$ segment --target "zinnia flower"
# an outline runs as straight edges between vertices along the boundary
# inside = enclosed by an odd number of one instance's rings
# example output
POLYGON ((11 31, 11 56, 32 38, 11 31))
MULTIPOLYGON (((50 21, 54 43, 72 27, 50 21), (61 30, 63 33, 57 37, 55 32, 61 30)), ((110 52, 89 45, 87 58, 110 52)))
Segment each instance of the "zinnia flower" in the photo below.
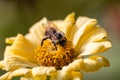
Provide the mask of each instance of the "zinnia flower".
POLYGON ((97 20, 86 17, 78 17, 76 21, 75 22, 74 13, 70 13, 64 20, 56 20, 50 21, 45 18, 39 21, 30 28, 29 32, 25 35, 19 34, 15 37, 6 38, 6 43, 9 44, 6 47, 4 55, 4 59, 0 62, 0 68, 8 72, 5 73, 5 74, 0 77, 0 80, 12 80, 12 78, 19 76, 21 80, 71 80, 81 80, 83 79, 83 75, 80 71, 91 72, 96 71, 100 69, 102 67, 107 67, 109 66, 109 62, 105 57, 97 55, 96 54, 103 52, 107 50, 111 47, 111 42, 107 39, 107 35, 106 31, 97 24, 97 20), (44 28, 46 27, 52 27, 50 28, 44 28))

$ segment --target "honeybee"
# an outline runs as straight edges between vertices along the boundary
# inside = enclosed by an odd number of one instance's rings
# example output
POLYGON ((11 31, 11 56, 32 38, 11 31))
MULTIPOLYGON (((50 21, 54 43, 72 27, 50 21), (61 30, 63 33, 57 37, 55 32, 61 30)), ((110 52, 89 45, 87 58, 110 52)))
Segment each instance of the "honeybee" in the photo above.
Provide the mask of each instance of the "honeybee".
POLYGON ((44 25, 42 26, 46 28, 45 34, 44 32, 45 37, 42 39, 41 46, 43 45, 44 40, 49 39, 50 39, 55 47, 56 51, 57 49, 56 45, 58 44, 62 46, 63 48, 66 44, 67 38, 66 38, 64 33, 56 28, 55 24, 52 22, 48 21, 48 22, 47 26, 46 24, 42 24, 44 25))

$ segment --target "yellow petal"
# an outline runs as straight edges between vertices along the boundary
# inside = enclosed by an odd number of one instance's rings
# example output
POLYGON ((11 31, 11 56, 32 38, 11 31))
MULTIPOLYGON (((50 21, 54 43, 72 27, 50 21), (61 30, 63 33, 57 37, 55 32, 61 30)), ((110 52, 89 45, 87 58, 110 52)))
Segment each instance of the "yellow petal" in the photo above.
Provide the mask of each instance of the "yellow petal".
POLYGON ((99 70, 101 67, 108 67, 109 65, 109 61, 105 58, 101 56, 94 56, 84 59, 83 64, 83 71, 87 72, 91 72, 99 70))
POLYGON ((56 20, 52 21, 57 25, 57 28, 65 33, 66 37, 70 40, 70 36, 73 34, 70 34, 72 29, 70 28, 74 27, 75 17, 74 19, 75 14, 73 13, 69 14, 64 20, 56 20))
POLYGON ((0 76, 0 80, 10 80, 12 79, 8 79, 10 74, 12 73, 10 72, 5 73, 4 75, 0 76))
MULTIPOLYGON (((96 25, 97 21, 94 19, 89 19, 85 21, 84 22, 81 26, 80 24, 81 28, 80 26, 78 30, 75 34, 73 40, 74 48, 77 53, 80 53, 80 55, 89 55, 105 51, 109 48, 111 47, 111 43, 107 40, 107 35, 106 31, 102 28, 100 26, 96 25)), ((75 56, 78 56, 78 54, 75 54, 75 56)))
POLYGON ((95 26, 97 22, 95 19, 90 19, 88 18, 86 19, 86 17, 84 17, 86 21, 83 22, 83 23, 81 23, 82 20, 81 19, 82 17, 80 17, 77 19, 77 21, 76 21, 76 25, 78 29, 77 30, 75 33, 74 37, 73 37, 73 44, 74 46, 77 46, 77 45, 79 41, 83 35, 86 31, 95 26), (82 25, 81 25, 82 24, 82 25))
POLYGON ((32 41, 30 42, 34 44, 32 45, 39 45, 40 44, 42 39, 43 39, 45 30, 45 28, 43 28, 42 24, 47 24, 47 20, 48 19, 44 18, 43 19, 34 24, 30 29, 29 32, 25 37, 29 40, 32 41))
POLYGON ((0 69, 5 70, 5 62, 4 61, 0 61, 0 69))
POLYGON ((21 77, 20 80, 33 80, 35 79, 31 76, 23 76, 25 77, 21 77))
POLYGON ((82 73, 78 71, 67 71, 61 70, 63 71, 58 71, 51 74, 50 80, 82 80, 83 78, 82 73))
POLYGON ((46 67, 42 66, 40 67, 35 67, 32 69, 32 73, 35 78, 35 76, 46 75, 47 76, 51 74, 49 73, 56 71, 55 67, 46 67))
POLYGON ((9 75, 9 79, 13 79, 11 78, 16 77, 27 75, 29 75, 31 73, 30 70, 31 69, 24 68, 20 68, 14 71, 9 75))
POLYGON ((17 56, 15 55, 10 52, 11 47, 9 46, 7 46, 5 50, 4 57, 4 65, 6 70, 8 71, 9 70, 13 70, 23 67, 34 67, 38 65, 27 60, 22 58, 23 57, 17 56))
POLYGON ((14 41, 16 37, 9 37, 11 38, 6 38, 5 41, 7 44, 12 44, 14 41))
POLYGON ((83 63, 83 59, 77 59, 75 60, 67 66, 65 66, 61 69, 65 71, 69 71, 76 70, 74 71, 79 70, 82 68, 83 63))
POLYGON ((85 46, 83 50, 85 50, 78 56, 84 56, 94 54, 101 52, 103 52, 110 48, 111 47, 111 43, 108 41, 103 41, 101 42, 95 42, 89 43, 85 46))
POLYGON ((28 42, 30 41, 28 40, 23 36, 20 34, 18 34, 14 42, 11 47, 11 52, 15 55, 19 56, 26 59, 30 61, 35 62, 35 57, 34 59, 35 53, 36 52, 34 52, 36 47, 33 46, 32 43, 28 42))

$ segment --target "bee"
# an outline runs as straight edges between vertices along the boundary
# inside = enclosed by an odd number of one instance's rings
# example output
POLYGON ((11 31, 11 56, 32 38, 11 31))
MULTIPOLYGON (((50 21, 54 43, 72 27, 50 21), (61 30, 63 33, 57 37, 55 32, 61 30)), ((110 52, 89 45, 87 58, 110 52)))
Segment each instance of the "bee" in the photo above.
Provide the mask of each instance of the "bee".
POLYGON ((42 39, 41 46, 42 46, 44 41, 47 39, 50 39, 55 47, 56 51, 57 49, 56 45, 58 44, 62 46, 63 48, 66 44, 67 38, 66 38, 64 33, 56 28, 56 27, 53 22, 48 21, 48 22, 47 26, 46 24, 43 24, 43 27, 46 27, 46 30, 44 34, 46 36, 42 39))

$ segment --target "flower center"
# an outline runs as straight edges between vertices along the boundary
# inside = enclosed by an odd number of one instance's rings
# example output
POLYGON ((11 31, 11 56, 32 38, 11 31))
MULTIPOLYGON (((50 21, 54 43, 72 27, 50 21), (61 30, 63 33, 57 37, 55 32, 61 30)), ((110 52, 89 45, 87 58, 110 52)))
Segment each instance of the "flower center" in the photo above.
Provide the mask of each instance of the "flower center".
POLYGON ((61 69, 62 67, 67 65, 73 61, 74 53, 74 51, 72 47, 72 42, 68 41, 66 41, 66 45, 64 47, 58 44, 56 44, 54 45, 52 42, 52 40, 48 39, 46 39, 43 43, 43 45, 42 46, 38 46, 35 51, 37 53, 36 58, 36 59, 39 65, 40 64, 42 66, 53 66, 57 68, 57 69, 61 69), (57 50, 56 51, 55 46, 56 45, 57 50))

